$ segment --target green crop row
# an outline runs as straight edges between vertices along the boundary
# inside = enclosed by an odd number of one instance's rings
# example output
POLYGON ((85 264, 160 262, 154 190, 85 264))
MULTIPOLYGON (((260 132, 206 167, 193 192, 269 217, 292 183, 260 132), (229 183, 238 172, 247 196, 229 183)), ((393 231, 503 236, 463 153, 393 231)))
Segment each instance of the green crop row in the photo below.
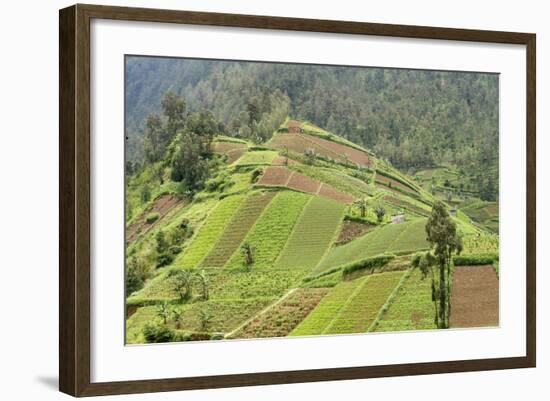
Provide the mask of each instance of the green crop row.
POLYGON ((358 260, 382 254, 387 252, 390 253, 402 254, 429 247, 425 239, 423 228, 427 219, 418 219, 398 224, 388 224, 373 230, 361 237, 344 245, 333 248, 327 256, 315 270, 316 273, 357 261, 358 260))
POLYGON ((224 229, 233 216, 245 197, 242 195, 237 195, 225 198, 210 212, 207 219, 193 240, 188 249, 181 253, 175 261, 173 265, 181 267, 196 267, 212 248, 214 244, 221 235, 224 229))
POLYGON ((326 328, 332 321, 355 291, 363 284, 366 278, 356 280, 343 282, 337 285, 327 294, 313 311, 289 334, 292 336, 315 335, 323 334, 326 328))
POLYGON ((434 329, 436 328, 434 321, 434 308, 432 300, 431 287, 431 280, 428 278, 423 279, 420 269, 414 269, 398 290, 393 301, 384 315, 379 319, 378 324, 373 330, 379 332, 409 330, 434 329))
POLYGON ((225 228, 223 232, 215 244, 210 251, 202 261, 200 266, 207 267, 220 267, 224 266, 234 252, 239 251, 239 247, 250 229, 261 214, 264 209, 274 197, 274 192, 261 193, 253 193, 246 198, 225 228))
POLYGON ((366 332, 377 316, 379 311, 403 276, 403 272, 389 272, 368 276, 364 282, 346 303, 330 324, 324 329, 323 334, 360 333, 366 332))
POLYGON ((264 313, 256 317, 241 329, 231 336, 231 338, 251 338, 282 337, 288 335, 316 306, 329 290, 325 288, 311 288, 313 289, 302 288, 294 291, 287 297, 270 308, 264 313))
POLYGON ((307 204, 285 246, 275 264, 275 267, 289 269, 297 268, 304 269, 311 269, 316 266, 332 243, 338 230, 344 215, 345 209, 344 205, 333 200, 320 197, 313 197, 309 203, 307 204))
MULTIPOLYGON (((291 191, 284 191, 277 194, 271 202, 266 208, 246 237, 244 242, 250 244, 253 248, 253 269, 273 267, 274 263, 287 241, 290 234, 304 207, 311 197, 302 193, 291 191)), ((237 250, 230 259, 225 267, 234 268, 243 266, 243 255, 237 250)))

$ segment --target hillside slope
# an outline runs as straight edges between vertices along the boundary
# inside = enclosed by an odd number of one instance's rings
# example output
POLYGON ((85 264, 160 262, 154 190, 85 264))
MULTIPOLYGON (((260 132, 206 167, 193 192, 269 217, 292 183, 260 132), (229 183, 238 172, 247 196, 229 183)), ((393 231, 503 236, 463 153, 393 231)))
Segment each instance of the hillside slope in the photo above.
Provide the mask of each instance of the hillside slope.
MULTIPOLYGON (((140 281, 127 274, 127 341, 134 344, 150 341, 152 323, 162 321, 170 331, 172 341, 201 340, 250 335, 251 329, 259 337, 305 334, 325 334, 367 331, 376 322, 379 310, 408 277, 402 270, 407 269, 410 255, 429 246, 425 239, 424 228, 434 197, 415 181, 369 150, 306 122, 289 120, 262 146, 219 135, 211 147, 219 159, 219 165, 202 190, 191 197, 180 195, 171 181, 168 167, 154 174, 152 165, 127 179, 128 208, 136 211, 127 221, 127 268, 132 274, 147 271, 146 279, 140 281), (351 278, 341 273, 345 266, 389 254, 399 255, 395 263, 390 255, 371 278, 367 278, 374 270, 360 271, 351 278), (144 187, 153 185, 158 188, 148 200, 142 196, 144 187), (341 315, 325 316, 335 302, 341 315), (170 198, 170 209, 159 209, 170 198)), ((498 242, 481 227, 472 224, 464 214, 453 218, 464 236, 489 238, 484 249, 468 249, 469 253, 498 251, 498 242)))

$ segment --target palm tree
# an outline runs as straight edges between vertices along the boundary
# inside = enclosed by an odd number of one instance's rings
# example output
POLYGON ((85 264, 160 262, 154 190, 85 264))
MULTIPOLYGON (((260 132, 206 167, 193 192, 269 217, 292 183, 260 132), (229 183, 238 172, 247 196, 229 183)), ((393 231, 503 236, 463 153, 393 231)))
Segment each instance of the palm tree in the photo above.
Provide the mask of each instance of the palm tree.
POLYGON ((248 243, 244 243, 241 247, 241 251, 244 257, 244 260, 245 266, 249 267, 254 263, 253 256, 254 249, 252 245, 248 243))
POLYGON ((166 301, 165 300, 162 304, 158 305, 157 310, 157 316, 164 320, 163 322, 166 326, 169 315, 169 310, 168 305, 166 301))
POLYGON ((379 206, 375 208, 375 213, 377 217, 379 223, 382 222, 384 215, 385 217, 386 211, 383 207, 379 206))
POLYGON ((204 269, 199 273, 197 273, 196 277, 198 279, 202 289, 202 296, 203 300, 208 300, 209 298, 209 287, 210 281, 207 274, 205 270, 204 269))
POLYGON ((180 329, 181 327, 181 323, 183 315, 183 311, 179 309, 175 308, 173 308, 172 311, 172 316, 175 323, 176 329, 180 329))
POLYGON ((368 207, 368 203, 365 197, 362 198, 357 200, 353 203, 360 209, 360 214, 363 219, 366 215, 367 207, 368 207))
POLYGON ((213 318, 213 316, 209 311, 205 310, 201 310, 199 316, 201 328, 202 331, 207 331, 213 318))
POLYGON ((181 301, 187 300, 191 297, 192 293, 192 283, 193 275, 190 270, 184 269, 185 270, 174 271, 170 273, 170 277, 172 277, 173 283, 173 290, 179 294, 181 301))

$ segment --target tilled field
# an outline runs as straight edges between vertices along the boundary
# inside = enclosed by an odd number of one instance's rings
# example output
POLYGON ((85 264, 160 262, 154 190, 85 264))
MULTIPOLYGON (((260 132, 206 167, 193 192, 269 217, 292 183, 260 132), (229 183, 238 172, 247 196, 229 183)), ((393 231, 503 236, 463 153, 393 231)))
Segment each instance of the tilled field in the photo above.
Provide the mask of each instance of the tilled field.
POLYGON ((499 281, 493 266, 489 265, 484 265, 480 266, 457 266, 454 271, 452 292, 451 297, 451 308, 450 323, 451 327, 479 327, 498 326, 499 322, 499 281))
POLYGON ((126 228, 126 241, 129 243, 134 241, 139 235, 147 232, 152 228, 168 213, 176 207, 184 204, 184 201, 175 194, 167 194, 159 197, 147 208, 137 220, 126 228), (149 224, 146 220, 146 217, 152 213, 159 213, 159 218, 155 221, 149 224))

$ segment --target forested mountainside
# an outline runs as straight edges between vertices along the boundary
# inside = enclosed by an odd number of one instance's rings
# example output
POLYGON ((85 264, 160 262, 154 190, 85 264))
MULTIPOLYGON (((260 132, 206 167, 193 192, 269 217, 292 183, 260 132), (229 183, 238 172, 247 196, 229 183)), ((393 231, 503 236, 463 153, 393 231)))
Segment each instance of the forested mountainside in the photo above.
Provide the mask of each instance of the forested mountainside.
POLYGON ((128 155, 132 161, 143 159, 142 144, 146 115, 161 109, 161 100, 166 91, 170 90, 183 97, 188 111, 209 110, 220 124, 220 128, 226 135, 247 138, 255 134, 257 143, 265 141, 281 116, 290 114, 300 119, 310 121, 347 139, 371 149, 380 157, 387 159, 395 166, 413 173, 417 170, 439 166, 451 167, 463 175, 468 175, 464 190, 475 188, 491 194, 486 198, 495 198, 498 191, 498 74, 489 74, 328 66, 323 66, 165 58, 128 57, 126 61, 126 91, 128 155), (258 120, 259 129, 251 133, 249 121, 251 113, 264 110, 264 121, 258 120))

